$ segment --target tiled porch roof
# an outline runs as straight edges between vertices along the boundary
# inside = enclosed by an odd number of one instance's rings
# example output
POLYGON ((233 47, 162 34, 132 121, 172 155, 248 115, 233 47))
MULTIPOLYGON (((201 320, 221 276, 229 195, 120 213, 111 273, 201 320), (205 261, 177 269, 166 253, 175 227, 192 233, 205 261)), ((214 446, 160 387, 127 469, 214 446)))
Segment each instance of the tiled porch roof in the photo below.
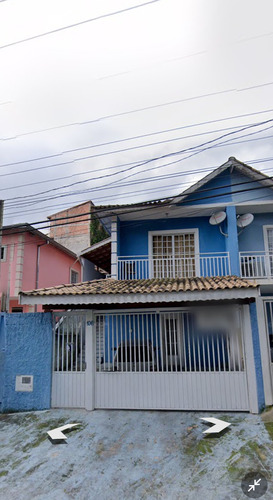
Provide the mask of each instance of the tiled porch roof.
POLYGON ((236 276, 224 276, 226 277, 175 278, 132 280, 126 280, 104 279, 91 281, 75 284, 61 285, 49 288, 46 288, 23 292, 20 293, 21 296, 69 296, 92 295, 140 294, 153 294, 171 292, 185 292, 208 291, 219 290, 256 288, 258 284, 236 276))

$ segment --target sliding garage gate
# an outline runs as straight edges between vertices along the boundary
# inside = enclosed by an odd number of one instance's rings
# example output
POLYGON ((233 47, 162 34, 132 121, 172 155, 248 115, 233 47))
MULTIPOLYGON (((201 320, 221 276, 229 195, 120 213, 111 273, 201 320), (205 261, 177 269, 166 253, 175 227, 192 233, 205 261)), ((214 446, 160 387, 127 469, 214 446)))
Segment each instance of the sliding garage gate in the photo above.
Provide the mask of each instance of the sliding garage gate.
MULTIPOLYGON (((244 347, 239 308, 233 307, 227 314, 227 322, 221 312, 218 319, 210 310, 206 316, 187 311, 159 312, 101 313, 94 315, 93 331, 96 336, 96 342, 92 343, 95 349, 95 408, 140 409, 227 410, 249 410, 244 347)), ((86 329, 87 314, 81 312, 55 314, 53 350, 52 407, 85 407, 85 397, 92 385, 91 375, 86 375, 86 329)))
POLYGON ((95 387, 95 408, 102 408, 210 410, 249 410, 244 350, 239 311, 234 308, 232 314, 228 313, 228 320, 225 324, 221 315, 218 322, 210 321, 210 313, 206 317, 186 311, 180 312, 151 312, 120 314, 96 314, 96 364, 95 387))

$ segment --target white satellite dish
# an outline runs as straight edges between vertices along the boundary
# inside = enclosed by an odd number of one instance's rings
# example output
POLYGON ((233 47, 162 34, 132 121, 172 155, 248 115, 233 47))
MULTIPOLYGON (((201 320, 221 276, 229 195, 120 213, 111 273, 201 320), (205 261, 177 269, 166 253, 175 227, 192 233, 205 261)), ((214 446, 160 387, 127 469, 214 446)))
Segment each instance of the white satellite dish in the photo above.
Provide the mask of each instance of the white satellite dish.
POLYGON ((212 215, 209 220, 209 223, 212 225, 218 225, 222 223, 226 218, 226 212, 222 211, 220 211, 213 214, 212 215))
POLYGON ((253 222, 254 218, 253 214, 249 213, 242 215, 237 218, 237 226, 241 228, 243 228, 247 226, 253 222))

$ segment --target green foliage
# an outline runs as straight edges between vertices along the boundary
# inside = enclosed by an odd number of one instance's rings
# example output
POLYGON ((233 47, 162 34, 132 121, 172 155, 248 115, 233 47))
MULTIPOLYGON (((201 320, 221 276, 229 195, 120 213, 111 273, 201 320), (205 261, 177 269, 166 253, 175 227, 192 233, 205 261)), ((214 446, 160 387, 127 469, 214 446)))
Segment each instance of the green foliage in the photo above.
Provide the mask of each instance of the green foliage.
POLYGON ((91 240, 91 245, 92 245, 101 241, 109 237, 108 233, 100 221, 98 217, 97 217, 93 214, 91 214, 90 232, 91 240))

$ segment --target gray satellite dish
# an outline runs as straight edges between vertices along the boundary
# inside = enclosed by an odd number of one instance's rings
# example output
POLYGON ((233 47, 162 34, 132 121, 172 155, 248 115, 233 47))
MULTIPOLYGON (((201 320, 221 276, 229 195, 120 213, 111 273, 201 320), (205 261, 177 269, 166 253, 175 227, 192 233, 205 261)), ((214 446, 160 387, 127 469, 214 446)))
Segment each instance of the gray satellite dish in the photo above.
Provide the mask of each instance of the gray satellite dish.
POLYGON ((246 227, 253 222, 254 218, 253 214, 249 213, 242 215, 237 218, 237 226, 240 228, 244 228, 246 227))
POLYGON ((220 211, 211 215, 210 220, 209 218, 209 223, 212 225, 218 225, 222 223, 226 218, 226 213, 224 211, 220 211))

